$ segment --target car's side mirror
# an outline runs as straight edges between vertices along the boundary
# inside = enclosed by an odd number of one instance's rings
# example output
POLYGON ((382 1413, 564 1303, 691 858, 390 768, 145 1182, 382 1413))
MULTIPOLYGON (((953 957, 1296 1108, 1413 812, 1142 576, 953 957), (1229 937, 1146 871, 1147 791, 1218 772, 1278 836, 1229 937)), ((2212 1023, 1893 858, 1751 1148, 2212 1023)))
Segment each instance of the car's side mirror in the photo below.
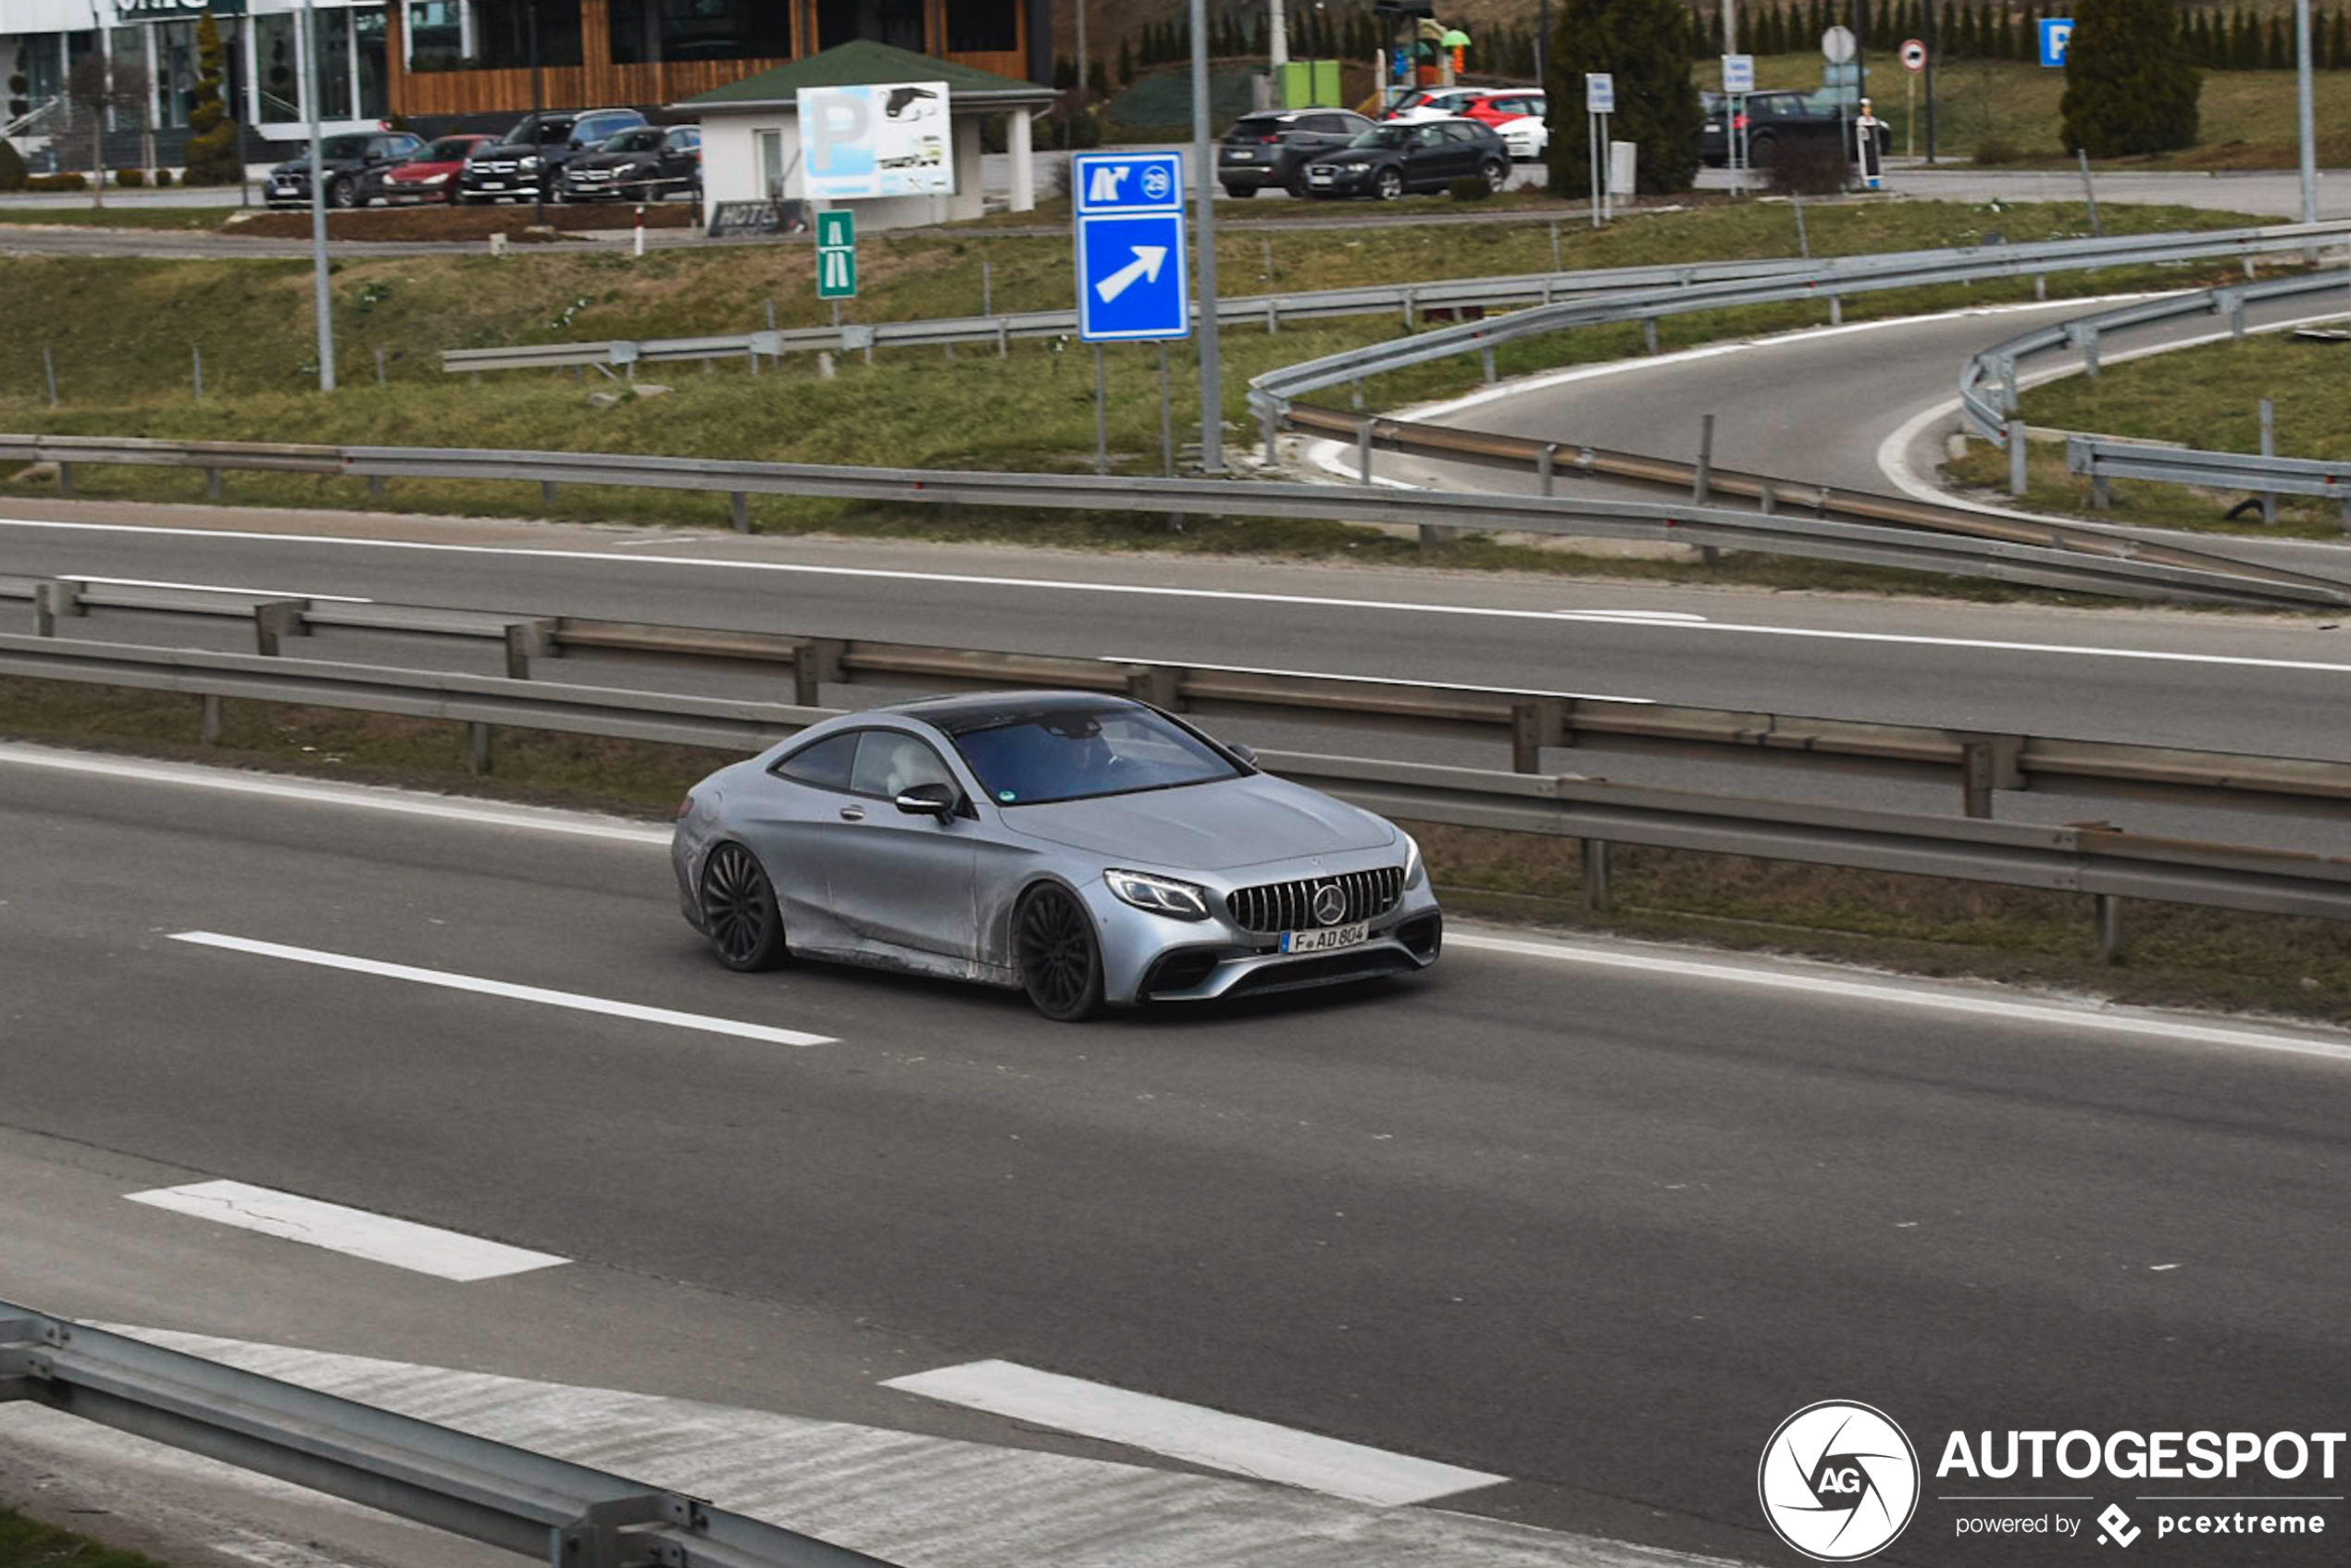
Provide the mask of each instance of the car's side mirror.
POLYGON ((950 783, 935 782, 911 786, 896 794, 894 804, 900 812, 913 815, 927 815, 943 821, 954 813, 960 792, 950 783))
POLYGON ((1226 742, 1225 749, 1247 766, 1255 769, 1258 765, 1257 755, 1253 749, 1247 745, 1236 742, 1226 742))

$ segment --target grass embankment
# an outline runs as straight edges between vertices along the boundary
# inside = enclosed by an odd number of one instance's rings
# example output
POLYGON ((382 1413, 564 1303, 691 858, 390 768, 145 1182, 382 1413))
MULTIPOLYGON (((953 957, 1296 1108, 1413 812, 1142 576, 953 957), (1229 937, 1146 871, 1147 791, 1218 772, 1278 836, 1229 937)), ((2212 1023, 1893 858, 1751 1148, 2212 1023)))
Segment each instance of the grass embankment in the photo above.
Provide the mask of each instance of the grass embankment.
MULTIPOLYGON (((313 392, 306 264, 63 258, 0 262, 8 292, 45 302, 40 335, 0 358, 0 428, 68 433, 602 451, 877 465, 1051 471, 1090 467, 1094 431, 1090 357, 1074 345, 1026 341, 1001 360, 989 350, 886 353, 870 367, 852 355, 827 380, 805 357, 752 379, 741 363, 660 367, 670 392, 592 409, 585 396, 613 384, 543 372, 489 376, 479 387, 439 371, 439 346, 687 335, 753 329, 771 299, 784 326, 818 321, 808 251, 796 249, 618 255, 433 256, 342 262, 333 279, 344 390, 328 398, 313 392), (46 406, 38 351, 54 351, 65 406, 46 406), (188 371, 191 347, 203 348, 206 398, 194 402, 188 371), (375 348, 394 353, 383 388, 372 379, 375 348)), ((894 508, 777 497, 752 501, 753 526, 1040 543, 1383 558, 1412 548, 1381 532, 1333 524, 1197 520, 1180 530, 1160 516, 894 508)), ((1219 247, 1227 290, 1322 288, 1366 281, 1541 270, 1551 264, 1549 233, 1508 227, 1237 237, 1219 247)), ((865 249, 857 319, 966 315, 977 309, 982 259, 990 261, 997 310, 1066 304, 1071 258, 1061 241, 993 241, 982 249, 939 236, 881 237, 865 249)), ((1809 221, 1816 255, 1978 243, 1994 225, 2013 241, 2077 232, 2080 207, 1907 203, 1819 209, 1809 221)), ((1570 267, 1787 252, 1794 220, 1785 205, 1752 205, 1629 221, 1598 235, 1562 231, 1561 261, 1570 267)), ((1809 586, 1955 591, 1947 579, 1738 556, 1711 570, 1676 562, 1608 562, 1471 540, 1454 548, 1456 563, 1809 586)), ((1402 333, 1400 320, 1370 317, 1300 330, 1225 331, 1226 420, 1248 445, 1247 379, 1274 367, 1402 333)), ((1110 442, 1118 472, 1153 473, 1161 468, 1155 350, 1112 347, 1110 442)), ((567 519, 726 526, 724 496, 566 487, 555 514, 567 519)), ((385 503, 403 511, 529 516, 539 509, 537 486, 399 481, 385 503)), ((1626 326, 1503 344, 1495 356, 1503 376, 1640 354, 1640 331, 1626 326)), ((1665 348, 1819 323, 1822 308, 1800 304, 1667 318, 1659 329, 1665 348)), ((358 480, 237 474, 229 493, 247 504, 335 507, 370 504, 358 480)), ((193 470, 82 468, 77 491, 93 497, 193 501, 205 481, 193 470)), ((1385 407, 1474 385, 1474 356, 1375 379, 1367 401, 1385 407)), ((2018 296, 2020 282, 1857 297, 1848 312, 1861 317, 2018 296)), ((2236 215, 2147 207, 2114 211, 2110 229, 2215 228, 2243 221, 2236 215)), ((1198 400, 1190 351, 1171 354, 1178 440, 1198 400)), ((2114 288, 2117 277, 2052 274, 2053 292, 2114 288)), ((54 481, 0 478, 0 494, 48 492, 54 481)), ((1984 583, 1955 590, 2006 597, 2015 591, 1984 583)))
MULTIPOLYGON (((2269 333, 2109 365, 2096 377, 2071 375, 2022 392, 2022 416, 2034 426, 2181 443, 2197 449, 2254 453, 2259 450, 2258 402, 2265 394, 2274 403, 2276 451, 2283 456, 2339 458, 2351 450, 2351 405, 2345 405, 2346 348, 2340 342, 2299 342, 2283 333, 2269 333)), ((2162 483, 2110 481, 2108 508, 2091 507, 2089 479, 2067 474, 2062 444, 2042 442, 2028 448, 2028 492, 2017 504, 2049 513, 2220 532, 2340 539, 2345 530, 2341 502, 2281 495, 2277 526, 2263 525, 2258 512, 2231 521, 2224 515, 2247 498, 2248 491, 2216 492, 2162 483)), ((1986 443, 1976 443, 1946 471, 1961 483, 2006 492, 2008 457, 1986 443)))
MULTIPOLYGON (((81 205, 52 206, 0 202, 0 226, 13 225, 143 230, 200 232, 215 231, 242 210, 234 205, 193 206, 141 205, 92 207, 86 193, 57 198, 79 202, 81 205)), ((257 213, 262 209, 257 206, 247 210, 257 213)))
POLYGON ((31 1519, 0 1506, 0 1568, 161 1568, 155 1561, 140 1554, 114 1549, 31 1519))
MULTIPOLYGON (((2351 926, 2135 902, 2129 905, 2130 961, 2118 966, 2095 962, 2092 900, 2080 896, 1620 845, 1611 859, 1614 909, 1597 915, 1580 907, 1581 848, 1574 840, 1415 825, 1442 895, 1456 915, 1853 960, 1932 975, 1967 976, 2104 993, 2132 1002, 2264 1010, 2351 1023, 2351 926)), ((512 729, 497 731, 493 775, 475 779, 463 772, 461 725, 246 702, 225 703, 223 745, 199 744, 199 703, 190 697, 0 678, 0 735, 376 783, 452 790, 541 803, 582 806, 666 822, 686 788, 730 756, 682 748, 512 729)))
MULTIPOLYGON (((1936 138, 1938 156, 1947 161, 1967 161, 1989 144, 2006 144, 2020 167, 2073 165, 2058 142, 2066 72, 2020 61, 1953 60, 1936 67, 1936 138)), ((2200 134, 2196 147, 2157 156, 2100 161, 2093 167, 2113 170, 2293 168, 2300 157, 2293 72, 2206 70, 2199 100, 2200 134)), ((1889 123, 1892 152, 1898 156, 1912 143, 1920 156, 1925 153, 1923 81, 1918 82, 1915 112, 1902 68, 1889 50, 1872 53, 1870 75, 1873 113, 1889 123)), ((2314 120, 2319 162, 2329 168, 2351 163, 2351 71, 2314 72, 2314 120)), ((1820 86, 1822 63, 1816 52, 1758 57, 1759 87, 1809 90, 1820 86)), ((1697 80, 1709 91, 1719 86, 1719 70, 1710 60, 1700 63, 1697 80)))

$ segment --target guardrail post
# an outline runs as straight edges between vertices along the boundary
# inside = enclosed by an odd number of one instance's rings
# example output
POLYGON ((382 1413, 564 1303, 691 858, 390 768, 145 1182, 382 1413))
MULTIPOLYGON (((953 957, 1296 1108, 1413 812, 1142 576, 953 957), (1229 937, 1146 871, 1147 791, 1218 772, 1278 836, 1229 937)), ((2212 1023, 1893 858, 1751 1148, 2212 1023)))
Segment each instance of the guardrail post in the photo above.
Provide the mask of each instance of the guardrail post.
POLYGON ((200 345, 192 345, 193 402, 202 403, 204 396, 203 367, 200 345))
POLYGON ((1403 291, 1401 303, 1404 323, 1408 330, 1418 330, 1416 290, 1408 288, 1403 291))
POLYGON ((1550 499, 1555 494, 1555 471, 1558 442, 1546 442, 1537 455, 1536 467, 1541 495, 1550 499))
POLYGON ((256 653, 266 657, 279 656, 283 638, 305 635, 304 616, 307 606, 305 600, 279 600, 261 603, 255 606, 254 616, 256 653))
POLYGON ((849 678, 845 667, 845 641, 836 639, 809 639, 795 645, 793 658, 793 671, 796 703, 802 706, 822 706, 822 686, 827 683, 845 683, 849 678))
POLYGON ((1642 319, 1644 341, 1646 352, 1652 356, 1661 352, 1656 317, 1645 316, 1642 319))
POLYGON ((1842 307, 1841 293, 1833 292, 1829 294, 1830 320, 1832 326, 1842 325, 1842 307))
POLYGON ((1701 429, 1698 455, 1693 475, 1693 504, 1703 506, 1710 504, 1710 468, 1715 417, 1711 411, 1701 416, 1701 429))
POLYGON ((1988 735, 1969 738, 1962 741, 1961 767, 1964 815, 1972 818, 1990 819, 1995 815, 1994 798, 1996 791, 2022 790, 2026 783, 2021 765, 2023 737, 2012 735, 1988 735))
POLYGON ((2013 497, 2021 497, 2026 493, 2028 483, 2026 467, 2027 462, 2025 423, 2021 417, 2010 417, 2005 423, 2005 440, 2009 463, 2009 493, 2013 497))
POLYGON ((222 737, 222 698, 217 694, 205 694, 200 700, 200 743, 208 746, 219 746, 222 737))
POLYGON ((2215 303, 2228 315, 2232 339, 2241 340, 2245 335, 2246 328, 2245 300, 2238 290, 2219 291, 2215 303))
POLYGON ((34 591, 35 634, 42 637, 57 636, 56 623, 61 617, 78 617, 87 614, 81 601, 81 585, 73 579, 55 579, 37 583, 34 591))
POLYGON ((552 649, 556 622, 546 617, 508 623, 504 628, 505 674, 510 679, 531 679, 531 661, 547 655, 552 649))
POLYGON ((1587 914, 1606 914, 1612 905, 1610 846, 1609 840, 1587 838, 1581 841, 1583 907, 1587 914))
POLYGON ((466 724, 466 768, 470 775, 486 776, 492 771, 492 750, 490 726, 484 722, 469 721, 466 724))
POLYGON ((2046 275, 2036 273, 2034 278, 2035 302, 2046 302, 2046 275))
POLYGON ((1496 368, 1494 352, 1490 345, 1481 345, 1480 354, 1483 380, 1486 384, 1492 385, 1496 380, 1496 368))
POLYGON ((1130 666, 1126 678, 1126 691, 1130 697, 1167 711, 1183 711, 1182 682, 1184 672, 1179 666, 1130 666))
POLYGON ((207 500, 218 501, 222 498, 223 479, 223 469, 215 466, 205 467, 206 491, 207 500))
POLYGON ((1533 774, 1543 772, 1540 753, 1544 748, 1566 745, 1566 701, 1557 698, 1538 698, 1511 704, 1512 772, 1533 774))
POLYGON ((58 475, 58 489, 61 495, 69 496, 74 493, 74 472, 75 465, 67 461, 60 461, 56 464, 58 475))
POLYGON ((737 491, 729 492, 730 518, 733 530, 740 533, 751 532, 747 508, 747 492, 737 491))
POLYGON ((54 408, 59 405, 59 400, 56 375, 51 348, 44 344, 42 354, 48 404, 54 408))
POLYGON ((369 497, 379 499, 385 494, 385 485, 384 477, 379 474, 372 474, 367 477, 367 487, 369 497))
MULTIPOLYGON (((2266 459, 2275 458, 2274 408, 2272 399, 2264 398, 2259 401, 2260 455, 2266 459)), ((2277 520, 2278 495, 2274 490, 2260 492, 2263 524, 2274 527, 2277 520)))
POLYGON ((1372 421, 1366 419, 1358 421, 1357 438, 1359 482, 1367 486, 1373 482, 1372 467, 1372 421))
POLYGON ((556 481, 543 479, 541 484, 541 492, 540 504, 542 515, 552 513, 557 506, 558 485, 556 481))
POLYGON ((2090 379, 2096 380, 2099 373, 2099 331, 2095 320, 2070 327, 2069 330, 2084 355, 2085 372, 2090 379))
POLYGON ((2003 412, 2009 415, 2021 414, 2021 397, 2016 378, 2015 361, 2013 355, 2003 355, 2001 362, 2001 368, 2004 406, 2003 412))
POLYGON ((2117 894, 2095 894, 2096 944, 2096 962, 2105 964, 2120 964, 2126 958, 2128 944, 2122 916, 2122 901, 2117 894))
POLYGON ((1352 406, 1354 411, 1360 412, 1363 409, 1365 399, 1363 379, 1356 378, 1351 384, 1352 406))

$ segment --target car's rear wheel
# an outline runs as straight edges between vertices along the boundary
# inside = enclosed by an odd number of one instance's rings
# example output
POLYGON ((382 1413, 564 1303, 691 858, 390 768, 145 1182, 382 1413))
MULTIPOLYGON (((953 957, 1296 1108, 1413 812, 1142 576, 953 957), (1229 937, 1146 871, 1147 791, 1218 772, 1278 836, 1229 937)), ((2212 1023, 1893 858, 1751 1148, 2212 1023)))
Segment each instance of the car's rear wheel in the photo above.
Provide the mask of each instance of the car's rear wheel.
POLYGON ((1748 166, 1758 169, 1769 168, 1776 154, 1776 137, 1767 134, 1749 138, 1747 148, 1747 159, 1748 166))
POLYGON ((1243 199, 1253 197, 1257 192, 1257 187, 1238 185, 1227 182, 1223 187, 1226 195, 1231 198, 1243 199))
POLYGON ((776 967, 788 955, 783 925, 770 880, 753 854, 740 844, 728 842, 715 847, 706 858, 701 878, 699 903, 704 929, 714 953, 728 968, 747 973, 776 967))
POLYGON ((1015 915, 1015 947, 1022 984, 1037 1011, 1051 1022, 1076 1022, 1093 1015, 1103 1004, 1103 982, 1099 948, 1088 913, 1072 893, 1050 884, 1033 890, 1019 905, 1015 915))
POLYGON ((1375 191, 1379 199, 1387 201, 1398 200, 1404 193, 1404 181, 1400 171, 1393 168, 1386 168, 1379 170, 1375 180, 1375 191))

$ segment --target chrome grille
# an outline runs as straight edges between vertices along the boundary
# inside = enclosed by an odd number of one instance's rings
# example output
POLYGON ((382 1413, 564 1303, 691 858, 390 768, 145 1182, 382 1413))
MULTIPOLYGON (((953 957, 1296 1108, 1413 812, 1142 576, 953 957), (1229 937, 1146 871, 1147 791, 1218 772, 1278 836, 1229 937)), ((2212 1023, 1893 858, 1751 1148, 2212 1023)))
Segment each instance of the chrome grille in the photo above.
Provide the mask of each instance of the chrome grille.
POLYGON ((1234 922, 1244 929, 1265 932, 1318 928, 1312 911, 1315 890, 1325 884, 1336 884, 1346 893, 1346 912, 1335 925, 1367 921, 1394 908, 1400 899, 1404 872, 1400 865, 1248 887, 1226 894, 1227 908, 1234 922))
POLYGON ((476 166, 480 172, 504 174, 514 172, 516 168, 516 162, 509 160, 483 161, 476 166))

